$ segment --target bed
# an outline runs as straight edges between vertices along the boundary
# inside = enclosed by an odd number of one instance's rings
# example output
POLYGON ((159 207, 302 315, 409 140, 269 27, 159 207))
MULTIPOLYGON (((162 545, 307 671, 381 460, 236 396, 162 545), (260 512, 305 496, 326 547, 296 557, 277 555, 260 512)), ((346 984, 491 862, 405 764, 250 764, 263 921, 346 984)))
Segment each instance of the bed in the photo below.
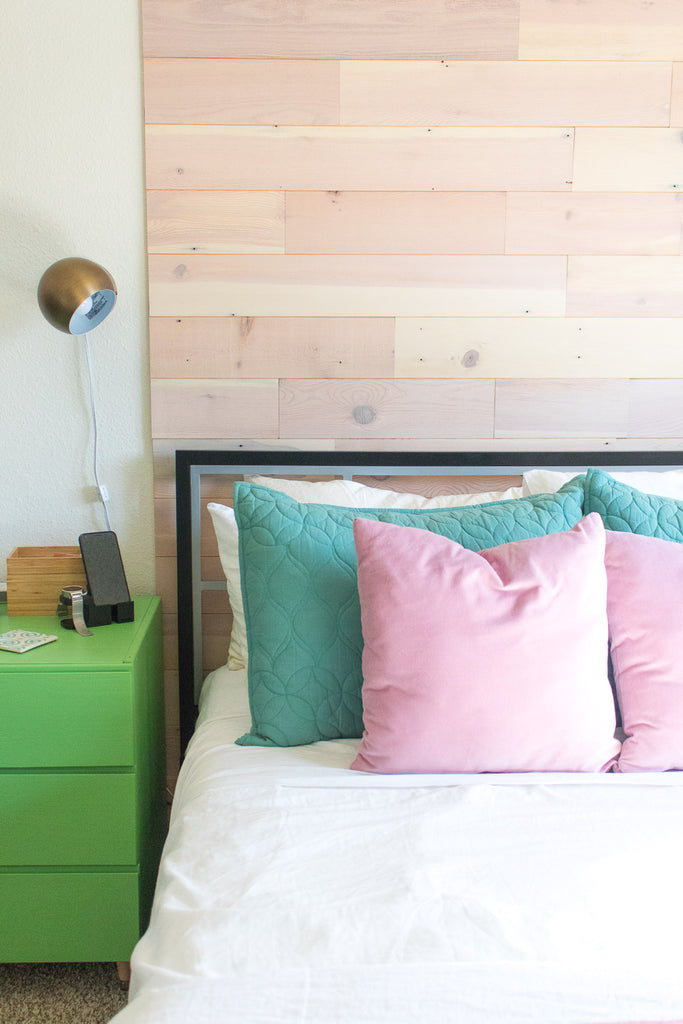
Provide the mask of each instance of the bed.
POLYGON ((627 1024, 683 1020, 680 924, 683 919, 683 697, 678 663, 683 631, 683 453, 354 453, 177 452, 179 643, 181 722, 184 755, 149 928, 134 950, 129 1004, 115 1019, 117 1024, 318 1023, 448 1021, 464 1024, 627 1024), (226 585, 235 617, 225 665, 202 678, 202 593, 226 585), (215 530, 225 581, 203 579, 201 530, 215 530), (204 510, 201 481, 224 477, 227 497, 204 510))

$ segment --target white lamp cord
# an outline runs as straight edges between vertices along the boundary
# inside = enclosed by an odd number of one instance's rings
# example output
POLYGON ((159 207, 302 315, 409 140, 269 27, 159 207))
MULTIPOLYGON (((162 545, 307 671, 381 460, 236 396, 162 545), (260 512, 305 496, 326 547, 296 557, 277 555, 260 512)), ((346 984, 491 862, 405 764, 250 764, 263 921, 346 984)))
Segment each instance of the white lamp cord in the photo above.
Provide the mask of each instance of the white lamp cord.
POLYGON ((108 509, 106 488, 100 483, 98 471, 98 434, 96 410, 94 381, 89 344, 89 337, 86 332, 83 336, 85 344, 86 360, 88 369, 90 389, 90 402, 93 426, 94 437, 93 452, 93 465, 95 481, 100 499, 102 503, 107 530, 111 530, 108 509))

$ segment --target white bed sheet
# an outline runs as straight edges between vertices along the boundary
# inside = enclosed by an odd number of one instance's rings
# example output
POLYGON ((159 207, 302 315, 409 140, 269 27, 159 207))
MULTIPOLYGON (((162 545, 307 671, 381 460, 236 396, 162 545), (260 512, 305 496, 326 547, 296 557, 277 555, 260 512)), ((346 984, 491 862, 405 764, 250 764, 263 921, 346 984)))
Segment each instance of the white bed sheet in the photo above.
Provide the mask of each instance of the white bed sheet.
POLYGON ((233 740, 249 727, 244 672, 218 671, 205 684, 198 725, 181 771, 149 929, 133 953, 130 1005, 116 1017, 117 1024, 251 1022, 286 1024, 449 1022, 460 1024, 587 1024, 630 1021, 669 1021, 683 1018, 680 926, 683 919, 683 789, 680 772, 660 775, 376 776, 349 771, 358 742, 341 740, 285 749, 237 747, 233 740))

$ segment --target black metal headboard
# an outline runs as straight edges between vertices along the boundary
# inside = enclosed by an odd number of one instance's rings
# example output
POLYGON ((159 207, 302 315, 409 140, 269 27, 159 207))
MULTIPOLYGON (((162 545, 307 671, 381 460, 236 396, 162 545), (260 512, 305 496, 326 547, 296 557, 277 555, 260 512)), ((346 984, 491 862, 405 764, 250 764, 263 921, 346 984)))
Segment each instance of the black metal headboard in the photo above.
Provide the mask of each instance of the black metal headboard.
POLYGON ((496 475, 521 473, 532 468, 565 470, 575 468, 578 473, 592 466, 608 469, 648 468, 663 469, 683 466, 683 451, 658 451, 618 452, 607 450, 590 452, 368 452, 177 450, 176 455, 176 490, 179 690, 181 753, 185 749, 194 728, 197 695, 202 676, 201 625, 201 597, 204 590, 222 588, 224 584, 203 580, 201 574, 201 479, 204 474, 317 475, 334 475, 349 479, 355 476, 496 475))

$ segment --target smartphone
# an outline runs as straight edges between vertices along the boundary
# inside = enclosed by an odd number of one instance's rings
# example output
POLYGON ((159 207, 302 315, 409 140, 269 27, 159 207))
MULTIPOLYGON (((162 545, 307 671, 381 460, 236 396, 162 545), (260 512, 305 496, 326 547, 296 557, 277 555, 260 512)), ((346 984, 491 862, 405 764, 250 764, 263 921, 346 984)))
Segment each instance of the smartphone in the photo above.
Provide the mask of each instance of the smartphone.
POLYGON ((79 543, 88 586, 88 591, 96 605, 115 605, 130 602, 130 595, 116 534, 111 530, 80 534, 79 543))

